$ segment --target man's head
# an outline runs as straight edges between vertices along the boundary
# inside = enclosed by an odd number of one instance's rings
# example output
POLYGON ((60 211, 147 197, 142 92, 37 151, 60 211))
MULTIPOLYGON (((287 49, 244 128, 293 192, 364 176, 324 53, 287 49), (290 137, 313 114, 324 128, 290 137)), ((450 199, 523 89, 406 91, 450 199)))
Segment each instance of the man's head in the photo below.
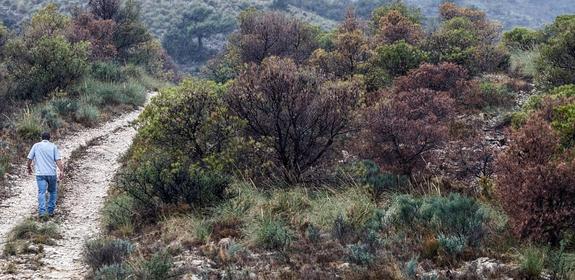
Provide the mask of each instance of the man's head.
POLYGON ((43 132, 41 135, 42 140, 47 140, 49 141, 51 137, 49 132, 43 132))

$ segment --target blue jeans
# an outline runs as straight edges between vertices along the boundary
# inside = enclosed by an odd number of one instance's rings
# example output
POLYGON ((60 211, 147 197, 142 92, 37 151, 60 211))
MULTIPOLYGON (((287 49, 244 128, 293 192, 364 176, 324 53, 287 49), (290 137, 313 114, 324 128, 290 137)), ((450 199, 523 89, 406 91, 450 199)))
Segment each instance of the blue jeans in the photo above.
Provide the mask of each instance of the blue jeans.
POLYGON ((38 187, 38 193, 39 215, 43 216, 47 214, 53 214, 56 207, 57 197, 57 176, 36 176, 38 187), (46 210, 46 194, 47 190, 49 194, 49 199, 48 204, 46 210))

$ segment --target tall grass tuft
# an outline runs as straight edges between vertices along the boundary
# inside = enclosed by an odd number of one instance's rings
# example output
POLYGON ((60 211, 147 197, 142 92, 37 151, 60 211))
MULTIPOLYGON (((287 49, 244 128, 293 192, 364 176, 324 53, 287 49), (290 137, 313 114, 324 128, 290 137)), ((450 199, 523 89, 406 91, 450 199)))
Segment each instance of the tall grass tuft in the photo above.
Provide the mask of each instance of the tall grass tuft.
POLYGON ((42 119, 40 115, 35 111, 29 108, 26 108, 15 125, 16 127, 16 132, 19 138, 27 142, 33 142, 39 140, 41 134, 45 129, 45 124, 42 119))

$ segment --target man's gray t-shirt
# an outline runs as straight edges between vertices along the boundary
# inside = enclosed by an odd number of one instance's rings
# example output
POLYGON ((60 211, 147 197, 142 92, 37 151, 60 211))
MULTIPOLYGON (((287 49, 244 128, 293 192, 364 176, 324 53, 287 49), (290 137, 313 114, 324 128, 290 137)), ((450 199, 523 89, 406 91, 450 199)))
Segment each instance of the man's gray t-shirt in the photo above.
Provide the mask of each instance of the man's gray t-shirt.
POLYGON ((59 151, 55 144, 52 143, 47 140, 42 140, 44 141, 34 144, 28 155, 28 159, 34 160, 35 170, 35 176, 56 176, 56 161, 61 159, 59 151))

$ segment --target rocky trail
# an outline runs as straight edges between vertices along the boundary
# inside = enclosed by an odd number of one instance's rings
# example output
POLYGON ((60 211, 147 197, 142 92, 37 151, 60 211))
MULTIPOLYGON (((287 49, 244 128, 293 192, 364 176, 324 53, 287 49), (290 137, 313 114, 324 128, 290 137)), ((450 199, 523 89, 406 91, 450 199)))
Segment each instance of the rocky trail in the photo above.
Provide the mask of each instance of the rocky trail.
MULTIPOLYGON (((130 125, 143 110, 142 109, 125 114, 98 127, 71 134, 56 142, 61 151, 64 160, 70 170, 67 174, 67 178, 61 186, 56 221, 62 238, 57 240, 54 246, 45 245, 38 265, 31 265, 29 260, 11 260, 7 257, 0 258, 0 279, 82 279, 86 271, 81 259, 83 245, 85 240, 99 232, 99 212, 105 200, 108 188, 120 165, 118 161, 119 157, 127 151, 137 131, 130 125), (9 262, 12 267, 16 263, 16 271, 11 274, 7 273, 6 268, 9 262)), ((10 182, 16 194, 0 204, 0 250, 4 247, 10 230, 25 219, 37 214, 36 184, 33 176, 26 176, 23 167, 18 178, 10 182)))

